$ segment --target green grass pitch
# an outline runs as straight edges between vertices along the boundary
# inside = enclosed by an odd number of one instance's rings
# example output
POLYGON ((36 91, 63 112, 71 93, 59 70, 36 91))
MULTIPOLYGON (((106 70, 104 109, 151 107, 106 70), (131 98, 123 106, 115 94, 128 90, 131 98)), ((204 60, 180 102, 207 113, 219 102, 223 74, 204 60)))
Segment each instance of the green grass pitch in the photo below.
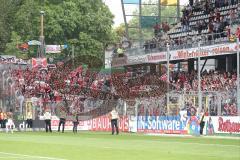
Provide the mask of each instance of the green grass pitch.
POLYGON ((12 134, 0 133, 0 160, 58 160, 240 160, 240 138, 232 139, 218 139, 203 137, 177 137, 155 136, 148 136, 140 134, 121 133, 120 135, 110 135, 110 133, 96 132, 80 132, 76 134, 70 133, 63 133, 27 132, 16 132, 12 134))

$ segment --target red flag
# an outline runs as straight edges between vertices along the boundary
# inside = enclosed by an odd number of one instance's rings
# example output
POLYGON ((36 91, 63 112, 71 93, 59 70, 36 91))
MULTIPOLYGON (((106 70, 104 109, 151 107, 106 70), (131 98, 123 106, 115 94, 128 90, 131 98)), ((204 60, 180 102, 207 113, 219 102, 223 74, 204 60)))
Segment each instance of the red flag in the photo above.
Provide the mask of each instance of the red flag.
POLYGON ((164 74, 159 78, 163 81, 167 81, 167 74, 164 74))
POLYGON ((35 68, 40 66, 41 67, 47 67, 47 59, 45 58, 32 58, 32 67, 35 68))

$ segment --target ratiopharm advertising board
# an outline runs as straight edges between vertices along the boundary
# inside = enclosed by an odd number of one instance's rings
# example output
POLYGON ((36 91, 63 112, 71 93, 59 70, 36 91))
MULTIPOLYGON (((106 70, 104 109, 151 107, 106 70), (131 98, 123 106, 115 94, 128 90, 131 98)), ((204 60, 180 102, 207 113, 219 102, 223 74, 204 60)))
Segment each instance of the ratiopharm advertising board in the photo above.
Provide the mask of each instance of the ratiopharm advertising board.
POLYGON ((199 118, 195 116, 190 117, 172 116, 138 116, 137 125, 137 130, 138 132, 147 133, 174 134, 188 134, 199 135, 200 128, 199 123, 199 118))
POLYGON ((213 117, 207 117, 205 118, 206 120, 204 128, 204 134, 208 135, 219 134, 240 134, 240 117, 238 116, 215 116, 213 117))

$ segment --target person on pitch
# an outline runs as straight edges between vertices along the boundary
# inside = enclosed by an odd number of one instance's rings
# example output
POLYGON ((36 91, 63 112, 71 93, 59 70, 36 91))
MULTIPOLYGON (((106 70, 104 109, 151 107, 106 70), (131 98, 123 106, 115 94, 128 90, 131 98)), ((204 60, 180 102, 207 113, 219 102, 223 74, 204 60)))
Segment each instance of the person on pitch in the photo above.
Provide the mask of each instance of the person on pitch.
POLYGON ((78 114, 75 114, 73 118, 73 133, 77 133, 77 127, 79 123, 78 114))
POLYGON ((45 113, 44 113, 45 127, 47 133, 49 129, 50 132, 52 132, 51 127, 51 114, 49 110, 50 109, 46 109, 45 113))
POLYGON ((119 117, 118 112, 117 112, 115 107, 114 106, 111 112, 110 111, 109 117, 111 120, 112 135, 114 135, 115 131, 116 128, 116 130, 117 136, 119 133, 118 121, 119 117))
POLYGON ((60 116, 60 118, 58 128, 58 132, 60 132, 60 128, 62 124, 62 133, 64 133, 65 124, 67 115, 66 112, 67 111, 61 111, 60 116))
POLYGON ((3 121, 4 123, 4 113, 0 107, 0 127, 3 128, 4 128, 3 121))
POLYGON ((33 116, 31 111, 30 110, 29 108, 27 111, 26 117, 27 121, 26 119, 27 124, 27 128, 30 128, 28 129, 33 128, 33 116))
POLYGON ((200 127, 200 135, 204 134, 203 133, 203 130, 205 125, 205 121, 206 111, 203 109, 201 113, 200 127))
POLYGON ((10 129, 11 133, 13 133, 14 125, 15 127, 13 120, 13 113, 11 108, 10 110, 7 114, 6 130, 6 133, 8 133, 10 129))
POLYGON ((8 117, 7 112, 3 112, 3 123, 2 121, 3 128, 6 128, 7 120, 8 122, 8 117))

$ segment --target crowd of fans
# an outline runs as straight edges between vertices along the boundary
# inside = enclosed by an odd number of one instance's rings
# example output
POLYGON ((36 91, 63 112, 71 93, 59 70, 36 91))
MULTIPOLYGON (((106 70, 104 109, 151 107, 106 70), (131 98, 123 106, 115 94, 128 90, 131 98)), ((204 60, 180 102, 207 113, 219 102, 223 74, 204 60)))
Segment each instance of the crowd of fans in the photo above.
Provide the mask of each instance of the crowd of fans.
MULTIPOLYGON (((224 72, 211 70, 208 72, 206 71, 202 73, 201 78, 201 90, 205 95, 209 97, 210 105, 210 110, 209 110, 211 115, 217 115, 217 96, 221 96, 220 100, 221 100, 222 109, 222 114, 225 115, 237 115, 237 109, 236 105, 237 99, 236 101, 237 77, 236 72, 224 72), (223 106, 228 106, 227 110, 223 106)), ((197 97, 198 86, 198 82, 197 73, 193 71, 192 73, 188 73, 182 72, 172 73, 171 79, 171 83, 176 87, 176 90, 183 91, 184 93, 188 93, 189 92, 196 95, 195 97, 197 97)), ((194 103, 192 98, 192 102, 191 100, 187 102, 191 107, 194 103)))
POLYGON ((219 42, 217 41, 225 40, 223 41, 229 40, 231 41, 237 37, 239 38, 239 33, 232 28, 232 25, 240 23, 240 3, 236 0, 229 1, 221 0, 217 0, 213 1, 209 0, 203 0, 201 1, 197 0, 192 2, 182 10, 182 16, 180 20, 180 27, 178 23, 176 26, 171 27, 172 29, 170 30, 170 25, 165 22, 161 24, 157 24, 153 27, 155 36, 150 40, 145 41, 144 46, 146 52, 151 52, 157 50, 166 50, 166 44, 170 44, 170 49, 179 49, 193 47, 195 42, 200 39, 206 43, 212 43, 212 41, 219 42))
MULTIPOLYGON (((222 33, 225 29, 226 31, 226 27, 230 26, 234 23, 235 23, 238 17, 237 12, 237 1, 234 0, 230 2, 226 1, 216 0, 215 2, 213 1, 208 0, 204 1, 195 1, 195 3, 188 5, 183 11, 183 15, 181 19, 182 29, 182 31, 188 31, 192 29, 198 30, 198 34, 201 34, 202 30, 207 29, 208 29, 208 33, 212 34, 213 33, 222 33), (193 17, 197 15, 193 13, 199 12, 203 11, 203 15, 205 15, 208 17, 205 19, 201 19, 196 22, 192 22, 192 26, 190 21, 195 19, 193 17), (220 11, 222 7, 232 7, 225 13, 220 11)), ((210 40, 213 37, 209 37, 210 40)), ((219 37, 215 37, 213 38, 217 38, 219 37)))
MULTIPOLYGON (((155 115, 157 114, 162 115, 166 112, 166 99, 165 95, 167 92, 167 84, 163 76, 155 74, 145 73, 137 74, 133 75, 129 72, 125 73, 114 73, 110 76, 98 76, 97 72, 92 72, 87 69, 83 69, 81 66, 72 71, 70 66, 57 66, 57 69, 31 69, 27 67, 26 69, 19 68, 15 69, 10 69, 9 72, 14 81, 14 86, 17 91, 26 98, 38 97, 42 99, 42 103, 48 104, 63 101, 71 102, 68 105, 76 108, 72 110, 77 110, 82 107, 82 102, 71 105, 71 103, 77 100, 81 97, 82 101, 86 99, 93 99, 101 100, 97 103, 105 104, 105 101, 115 100, 120 98, 125 100, 146 99, 155 102, 150 105, 141 105, 146 107, 144 114, 155 115), (162 103, 158 103, 159 99, 162 103)), ((226 93, 225 97, 222 97, 222 110, 224 115, 237 115, 236 104, 236 95, 232 95, 229 93, 235 93, 236 89, 236 83, 237 77, 235 72, 231 73, 230 72, 210 71, 204 71, 201 76, 201 91, 209 93, 226 93)), ((180 92, 186 94, 196 94, 198 90, 198 80, 197 73, 194 71, 190 73, 184 72, 172 72, 170 75, 170 82, 169 87, 170 91, 180 92)), ((210 109, 212 115, 217 114, 216 103, 214 103, 210 109)), ((192 108, 195 104, 191 101, 186 101, 185 106, 190 106, 187 108, 192 108)), ((172 102, 172 104, 176 104, 179 102, 172 102)), ((179 112, 178 109, 173 112, 179 112)))
MULTIPOLYGON (((208 72, 206 71, 202 73, 201 82, 201 90, 204 91, 231 91, 232 89, 236 89, 237 84, 236 83, 237 77, 236 72, 232 73, 228 72, 212 71, 214 70, 208 72)), ((171 80, 172 84, 176 87, 176 90, 183 90, 188 92, 189 91, 197 91, 198 89, 198 82, 197 73, 193 71, 194 72, 189 73, 183 72, 178 72, 172 73, 171 80)))
POLYGON ((137 76, 133 78, 134 77, 129 77, 128 73, 125 74, 115 75, 112 76, 112 80, 115 92, 116 93, 122 98, 125 99, 133 99, 137 97, 142 98, 158 97, 161 96, 167 92, 167 84, 162 81, 161 81, 160 77, 156 76, 157 75, 146 74, 142 76, 137 76))
MULTIPOLYGON (((237 37, 240 41, 240 26, 236 26, 240 23, 240 3, 236 0, 190 0, 188 5, 182 11, 182 16, 179 24, 170 28, 170 26, 167 22, 157 23, 153 26, 154 32, 154 37, 150 40, 145 41, 144 48, 146 53, 156 51, 166 51, 166 45, 169 44, 171 50, 178 49, 197 47, 197 42, 200 40, 208 45, 214 43, 230 41, 235 41, 237 37)), ((236 72, 230 73, 231 72, 211 71, 204 71, 201 76, 201 90, 204 92, 217 92, 221 94, 221 113, 224 115, 237 115, 236 100, 236 94, 231 94, 236 92, 236 72), (222 93, 226 92, 226 94, 222 93)), ((123 97, 132 97, 136 96, 143 97, 158 97, 166 92, 154 92, 154 88, 150 93, 138 92, 143 90, 148 91, 150 87, 144 84, 144 75, 140 78, 136 78, 133 80, 127 80, 127 78, 115 77, 116 88, 123 97), (127 84, 127 83, 131 84, 132 81, 136 85, 133 87, 127 84)), ((171 73, 170 79, 171 85, 176 91, 180 91, 186 93, 193 93, 198 91, 198 82, 197 73, 194 71, 190 73, 182 72, 177 72, 171 73)), ((214 115, 218 115, 216 99, 213 95, 210 101, 210 107, 209 114, 214 115)), ((195 107, 193 101, 189 100, 183 104, 190 110, 195 107)), ((160 76, 149 75, 145 74, 147 78, 155 79, 159 80, 160 76)), ((145 109, 141 109, 141 114, 147 114, 148 105, 145 105, 145 109)), ((150 113, 156 113, 157 104, 154 109, 150 109, 150 113)))
MULTIPOLYGON (((9 68, 8 73, 12 80, 1 96, 24 96, 25 100, 34 97, 41 99, 38 105, 42 105, 45 108, 51 108, 53 113, 57 113, 55 109, 50 107, 55 106, 60 102, 64 102, 70 112, 78 112, 80 115, 92 118, 108 113, 113 107, 117 105, 118 99, 126 100, 128 105, 137 100, 139 102, 137 108, 139 116, 156 116, 175 115, 179 114, 182 110, 186 110, 188 116, 196 115, 199 109, 196 102, 198 89, 198 77, 196 71, 188 72, 174 72, 170 73, 170 84, 167 83, 163 76, 156 74, 144 73, 133 75, 128 72, 101 76, 96 72, 82 66, 75 68, 70 64, 60 64, 55 68, 40 68, 21 67, 13 69, 9 68), (171 95, 172 90, 180 95, 184 94, 187 96, 182 100, 175 95, 171 95), (167 105, 166 92, 170 92, 170 100, 167 105)), ((234 23, 239 22, 240 16, 240 5, 237 0, 217 0, 213 1, 207 0, 202 1, 196 0, 197 1, 190 0, 190 4, 182 10, 181 27, 180 32, 186 33, 185 36, 178 36, 174 37, 169 34, 170 26, 167 22, 157 23, 154 27, 154 39, 145 42, 144 47, 146 51, 165 48, 166 44, 170 44, 171 49, 176 49, 180 46, 187 48, 193 46, 192 43, 199 39, 203 40, 213 40, 224 37, 230 37, 232 34, 231 27, 234 23), (196 20, 197 13, 207 17, 196 20), (228 7, 227 12, 223 12, 222 7, 228 7), (194 31, 198 33, 194 35, 190 35, 194 31), (206 29, 208 34, 204 34, 206 29)), ((204 71, 201 75, 201 90, 205 95, 209 97, 209 104, 203 104, 203 108, 209 107, 209 115, 213 116, 218 115, 219 111, 217 100, 220 100, 221 109, 220 113, 225 116, 237 116, 238 112, 236 95, 237 81, 237 77, 236 72, 225 72, 212 70, 210 71, 204 71)), ((4 58, 0 56, 0 64, 19 64, 21 60, 16 61, 14 57, 4 58)), ((118 57, 124 57, 124 50, 122 46, 118 46, 115 52, 118 57)), ((235 36, 240 39, 240 27, 235 31, 235 36)), ((6 117, 5 112, 1 112, 6 117)))

